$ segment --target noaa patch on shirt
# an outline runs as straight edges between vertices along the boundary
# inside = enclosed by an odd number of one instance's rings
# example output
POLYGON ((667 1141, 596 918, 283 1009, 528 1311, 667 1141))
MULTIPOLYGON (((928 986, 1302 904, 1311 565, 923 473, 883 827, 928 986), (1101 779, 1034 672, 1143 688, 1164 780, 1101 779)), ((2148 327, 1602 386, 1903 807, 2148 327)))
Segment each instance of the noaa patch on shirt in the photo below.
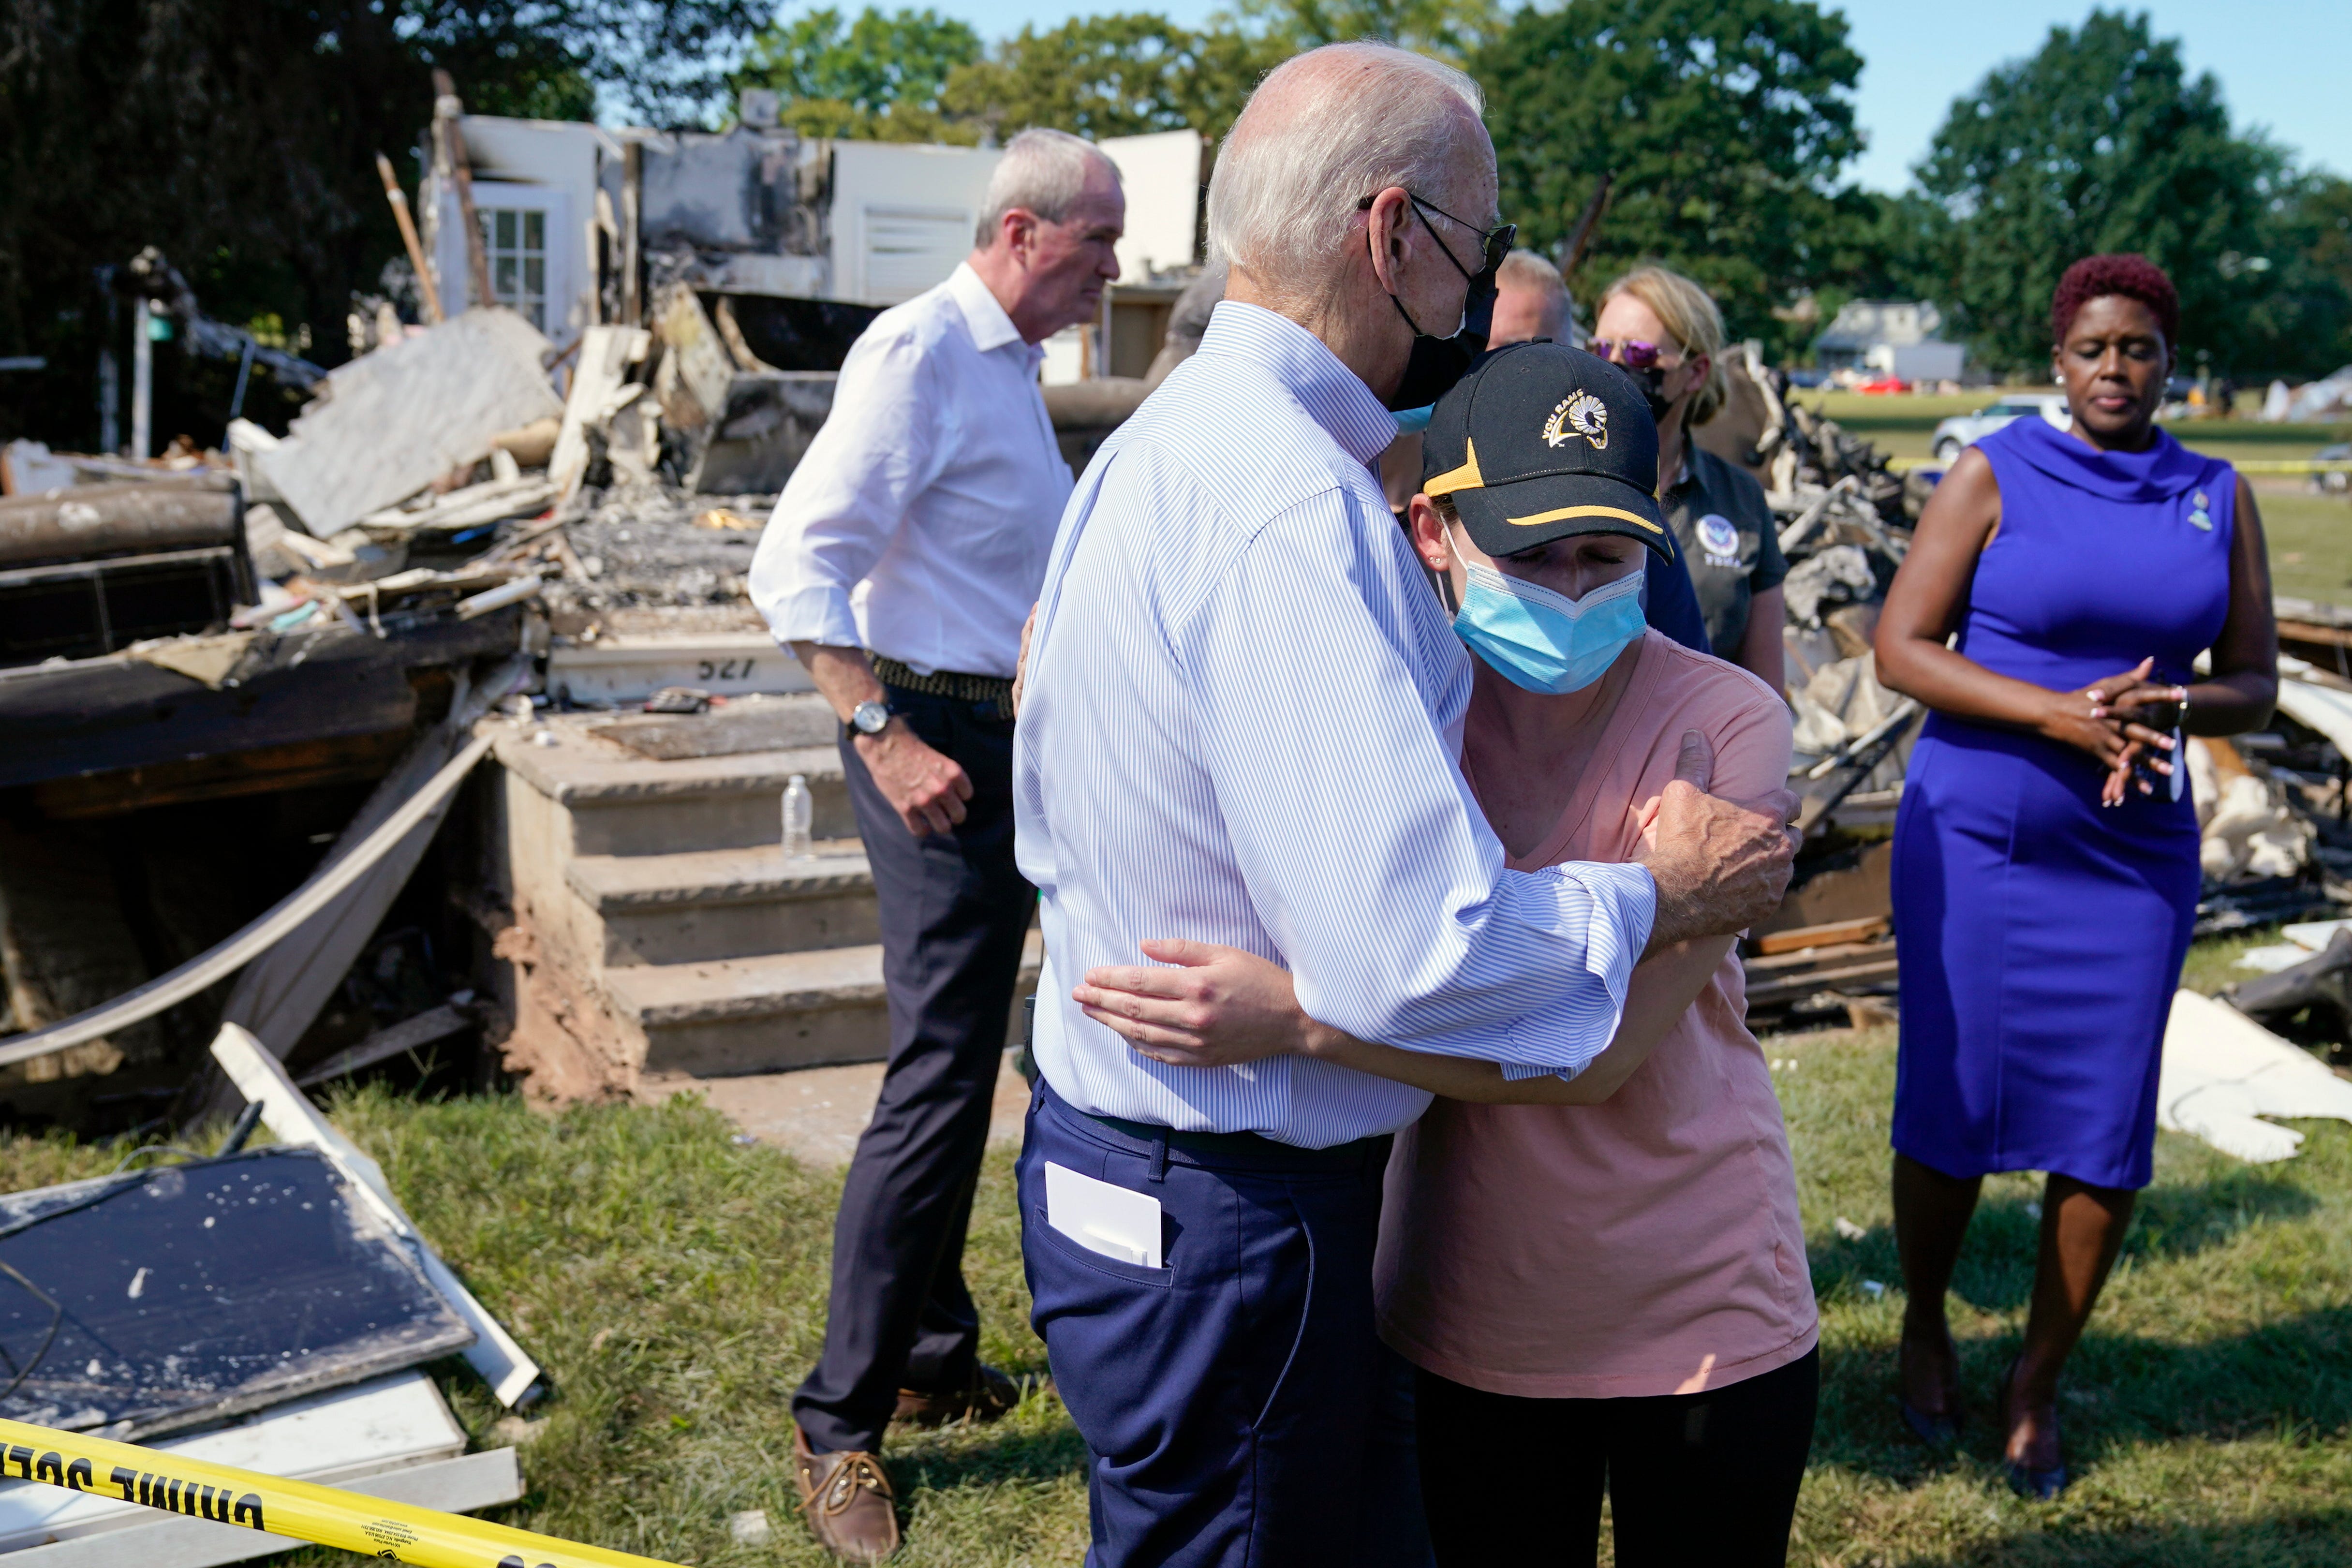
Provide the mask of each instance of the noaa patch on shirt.
POLYGON ((1708 564, 1719 568, 1738 566, 1739 535, 1737 527, 1724 516, 1710 513, 1700 517, 1696 525, 1696 537, 1708 564))

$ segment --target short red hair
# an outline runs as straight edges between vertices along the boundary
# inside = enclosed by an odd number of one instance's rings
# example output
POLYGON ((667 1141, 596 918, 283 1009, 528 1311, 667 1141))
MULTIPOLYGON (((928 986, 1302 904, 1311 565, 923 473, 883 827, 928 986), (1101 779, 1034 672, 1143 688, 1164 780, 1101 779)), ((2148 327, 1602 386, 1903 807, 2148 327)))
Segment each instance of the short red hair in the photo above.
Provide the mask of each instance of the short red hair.
POLYGON ((2079 310, 2090 300, 2105 296, 2123 296, 2139 300, 2156 313, 2168 347, 2178 347, 2179 308, 2178 292, 2166 272, 2141 255, 2127 253, 2095 255, 2079 259, 2066 270, 2054 290, 2051 310, 2053 342, 2063 343, 2079 310))

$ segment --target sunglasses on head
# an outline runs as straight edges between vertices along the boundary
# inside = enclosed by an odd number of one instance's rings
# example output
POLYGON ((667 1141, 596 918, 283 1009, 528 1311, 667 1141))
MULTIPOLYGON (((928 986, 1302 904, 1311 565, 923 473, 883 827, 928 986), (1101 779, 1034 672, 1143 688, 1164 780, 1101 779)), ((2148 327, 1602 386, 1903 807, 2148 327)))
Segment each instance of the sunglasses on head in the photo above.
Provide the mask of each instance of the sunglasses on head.
POLYGON ((1655 367, 1662 357, 1672 351, 1658 344, 1640 340, 1612 341, 1596 336, 1588 340, 1587 350, 1595 356, 1616 363, 1634 371, 1646 371, 1655 367))
MULTIPOLYGON (((1505 223, 1486 230, 1407 192, 1408 199, 1454 266, 1466 277, 1477 276, 1472 269, 1465 268, 1428 218, 1432 213, 1479 236, 1483 272, 1495 272, 1512 248, 1516 238, 1516 224, 1505 223)), ((1358 202, 1358 211, 1369 211, 1378 197, 1370 195, 1358 202)))

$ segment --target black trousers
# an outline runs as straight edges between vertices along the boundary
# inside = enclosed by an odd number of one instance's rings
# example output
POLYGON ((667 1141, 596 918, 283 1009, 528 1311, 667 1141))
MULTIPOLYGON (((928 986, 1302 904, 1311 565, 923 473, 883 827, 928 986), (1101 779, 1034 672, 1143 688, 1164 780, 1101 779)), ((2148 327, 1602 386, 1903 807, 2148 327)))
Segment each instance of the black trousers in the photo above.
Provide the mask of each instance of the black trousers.
POLYGON ((1015 867, 1011 767, 1013 724, 982 704, 889 688, 889 702, 923 741, 961 764, 974 786, 965 822, 949 835, 913 836, 883 795, 845 733, 840 745, 856 817, 874 878, 880 921, 890 1035, 889 1058, 877 1109, 854 1153, 836 1220, 825 1342, 818 1363, 793 1397, 793 1416, 815 1452, 878 1451, 900 1387, 941 1391, 967 1385, 976 1367, 979 1316, 961 1273, 961 1258, 1034 893, 1015 867))
POLYGON ((1785 1562, 1789 1532, 1811 1437, 1819 1385, 1819 1348, 1773 1371, 1700 1394, 1623 1398, 1545 1399, 1489 1394, 1420 1370, 1415 1391, 1419 1459, 1430 1530, 1439 1568, 1506 1563, 1537 1568, 1596 1563, 1602 1487, 1610 1497, 1619 1568, 1777 1568, 1785 1562))

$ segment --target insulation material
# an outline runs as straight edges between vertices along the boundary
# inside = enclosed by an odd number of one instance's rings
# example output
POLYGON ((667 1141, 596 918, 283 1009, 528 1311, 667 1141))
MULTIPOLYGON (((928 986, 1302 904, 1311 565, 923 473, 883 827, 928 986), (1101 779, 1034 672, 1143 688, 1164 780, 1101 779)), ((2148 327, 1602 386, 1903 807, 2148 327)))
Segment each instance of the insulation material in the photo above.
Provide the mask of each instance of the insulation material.
POLYGON ((2240 878, 2293 877, 2309 863, 2318 837, 2315 826, 2289 805, 2284 784, 2244 770, 2225 773, 2217 767, 2213 750, 2193 736, 2187 744, 2189 773, 2200 830, 2200 868, 2208 881, 2224 882, 2240 878))
POLYGON ((2177 992, 2163 1044, 2158 1096, 2158 1126, 2187 1133, 2250 1163, 2272 1163, 2294 1156, 2305 1135, 2262 1118, 2352 1120, 2352 1083, 2339 1079, 2313 1057, 2221 1002, 2184 989, 2177 992))

